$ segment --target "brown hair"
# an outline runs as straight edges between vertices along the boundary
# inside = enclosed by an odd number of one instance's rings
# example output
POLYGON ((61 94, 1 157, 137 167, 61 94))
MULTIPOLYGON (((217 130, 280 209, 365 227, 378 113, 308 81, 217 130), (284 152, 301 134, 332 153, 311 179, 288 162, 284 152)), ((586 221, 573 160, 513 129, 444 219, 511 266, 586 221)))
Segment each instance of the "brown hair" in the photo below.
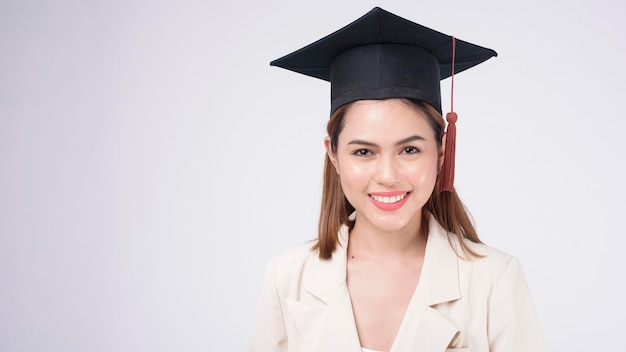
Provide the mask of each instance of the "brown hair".
MULTIPOLYGON (((328 155, 326 155, 324 165, 322 199, 320 215, 318 226, 318 239, 313 246, 313 250, 319 250, 319 259, 330 260, 338 242, 338 232, 341 226, 345 224, 351 230, 354 225, 354 220, 349 220, 349 215, 355 210, 345 197, 341 186, 339 177, 328 155)), ((463 253, 471 257, 482 257, 466 245, 462 238, 466 238, 473 242, 482 243, 478 237, 467 210, 454 189, 450 192, 439 192, 440 175, 438 175, 435 186, 429 199, 423 209, 429 211, 445 230, 457 236, 463 253)), ((445 125, 442 115, 430 105, 421 101, 402 98, 403 102, 426 116, 429 124, 433 129, 439 148, 441 148, 445 125)), ((330 139, 331 151, 336 154, 338 138, 344 127, 344 118, 352 103, 341 106, 333 113, 327 125, 327 132, 330 139)))

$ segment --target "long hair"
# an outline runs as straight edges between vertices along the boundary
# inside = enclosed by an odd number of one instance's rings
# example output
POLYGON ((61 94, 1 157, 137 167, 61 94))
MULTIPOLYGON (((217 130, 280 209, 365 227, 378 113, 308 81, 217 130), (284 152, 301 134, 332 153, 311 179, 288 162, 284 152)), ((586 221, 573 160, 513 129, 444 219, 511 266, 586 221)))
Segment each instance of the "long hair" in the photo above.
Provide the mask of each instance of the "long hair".
MULTIPOLYGON (((324 164, 322 198, 318 230, 318 239, 313 246, 313 250, 319 251, 319 258, 323 260, 330 260, 338 244, 338 232, 342 225, 347 225, 350 230, 354 227, 354 221, 349 219, 349 215, 355 210, 346 198, 342 190, 339 177, 328 155, 326 155, 324 164)), ((467 211, 454 188, 451 192, 439 192, 440 175, 438 175, 435 186, 429 199, 423 209, 429 211, 445 230, 457 236, 462 250, 468 257, 481 257, 464 243, 463 238, 468 238, 471 242, 481 243, 467 211)), ((441 149, 445 125, 442 115, 437 110, 427 103, 418 100, 400 99, 409 106, 427 117, 427 121, 433 130, 439 148, 441 149)), ((343 129, 345 122, 345 116, 352 103, 340 107, 332 115, 327 125, 327 132, 330 139, 331 151, 336 154, 338 138, 343 129)))

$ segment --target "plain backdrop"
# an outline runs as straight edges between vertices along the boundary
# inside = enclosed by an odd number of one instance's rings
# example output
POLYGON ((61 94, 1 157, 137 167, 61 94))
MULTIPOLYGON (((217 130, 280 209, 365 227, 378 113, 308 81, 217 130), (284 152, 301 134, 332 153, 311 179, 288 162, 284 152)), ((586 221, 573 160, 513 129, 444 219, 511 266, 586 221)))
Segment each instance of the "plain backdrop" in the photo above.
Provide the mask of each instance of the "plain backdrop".
MULTIPOLYGON (((626 76, 624 4, 616 0, 500 1, 330 1, 54 0, 1 0, 0 5, 0 351, 243 351, 252 324, 265 265, 273 255, 314 238, 319 207, 324 132, 329 110, 329 84, 269 66, 269 62, 338 29, 377 6, 434 29, 496 50, 500 55, 456 77, 455 110, 459 113, 456 185, 486 243, 517 256, 523 264, 550 351, 614 351, 623 349, 626 284, 624 202, 626 195, 624 87, 626 76)), ((443 110, 448 111, 449 81, 442 82, 443 110)))

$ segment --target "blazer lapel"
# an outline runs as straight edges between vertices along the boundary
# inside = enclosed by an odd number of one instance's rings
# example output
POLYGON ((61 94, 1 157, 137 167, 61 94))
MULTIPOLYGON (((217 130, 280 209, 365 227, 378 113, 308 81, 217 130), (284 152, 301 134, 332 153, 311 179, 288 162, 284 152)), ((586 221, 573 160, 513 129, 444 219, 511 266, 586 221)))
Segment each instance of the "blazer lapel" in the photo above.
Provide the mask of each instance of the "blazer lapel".
MULTIPOLYGON (((322 261, 317 258, 308 263, 303 270, 303 294, 298 300, 288 299, 287 304, 289 314, 309 351, 328 351, 361 352, 360 344, 349 294, 346 284, 346 254, 348 234, 347 228, 343 227, 339 234, 340 245, 330 261, 322 261)), ((429 235, 420 280, 390 352, 418 351, 423 352, 444 352, 452 340, 459 332, 458 328, 436 309, 436 305, 456 300, 461 298, 458 275, 458 258, 448 239, 448 235, 431 214, 429 222, 429 235)))
POLYGON ((330 351, 361 352, 360 345, 355 323, 349 294, 346 284, 346 256, 348 229, 344 225, 339 233, 339 245, 330 261, 322 261, 315 257, 303 270, 302 277, 306 278, 302 284, 305 292, 298 300, 287 300, 287 306, 290 314, 305 344, 310 351, 330 351))
POLYGON ((443 315, 434 308, 438 304, 453 301, 461 298, 458 273, 458 258, 449 241, 447 233, 431 215, 429 222, 429 233, 423 266, 418 286, 411 301, 393 346, 391 352, 411 351, 430 352, 442 352, 446 350, 452 340, 458 333, 459 329, 443 315))

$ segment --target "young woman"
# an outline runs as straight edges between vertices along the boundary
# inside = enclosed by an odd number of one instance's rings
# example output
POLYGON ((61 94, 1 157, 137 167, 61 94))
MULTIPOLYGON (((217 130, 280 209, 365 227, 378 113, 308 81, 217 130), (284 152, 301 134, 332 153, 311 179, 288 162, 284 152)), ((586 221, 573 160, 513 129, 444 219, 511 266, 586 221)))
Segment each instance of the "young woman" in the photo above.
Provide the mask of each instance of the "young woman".
POLYGON ((453 187, 454 114, 448 114, 448 133, 444 133, 445 124, 441 114, 439 80, 496 56, 495 51, 457 40, 376 8, 363 17, 328 36, 271 64, 331 81, 331 115, 324 144, 327 152, 318 239, 314 244, 301 246, 273 259, 269 264, 257 320, 248 350, 268 352, 279 351, 393 351, 442 352, 446 351, 515 352, 544 351, 543 341, 532 303, 520 265, 515 258, 481 243, 467 213, 453 187))

